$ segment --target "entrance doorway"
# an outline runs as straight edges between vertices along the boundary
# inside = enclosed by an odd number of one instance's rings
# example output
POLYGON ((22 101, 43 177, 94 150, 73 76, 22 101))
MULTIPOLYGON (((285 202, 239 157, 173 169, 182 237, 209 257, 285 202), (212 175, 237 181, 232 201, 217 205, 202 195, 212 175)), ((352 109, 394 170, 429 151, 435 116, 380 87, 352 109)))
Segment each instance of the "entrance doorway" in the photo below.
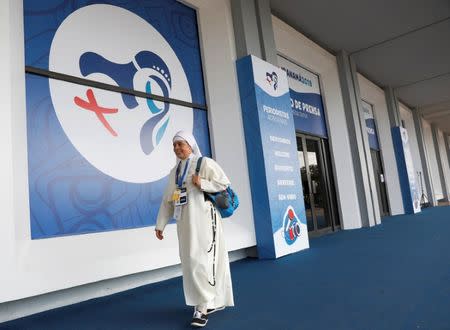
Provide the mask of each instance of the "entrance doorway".
POLYGON ((327 142, 325 139, 305 135, 301 134, 297 134, 297 145, 305 207, 309 236, 313 237, 337 230, 340 226, 336 205, 336 198, 333 179, 331 173, 330 161, 327 142))
POLYGON ((380 151, 371 148, 371 155, 373 167, 374 172, 375 182, 378 198, 380 211, 380 215, 383 217, 389 215, 389 207, 386 190, 383 167, 382 168, 381 156, 380 151))

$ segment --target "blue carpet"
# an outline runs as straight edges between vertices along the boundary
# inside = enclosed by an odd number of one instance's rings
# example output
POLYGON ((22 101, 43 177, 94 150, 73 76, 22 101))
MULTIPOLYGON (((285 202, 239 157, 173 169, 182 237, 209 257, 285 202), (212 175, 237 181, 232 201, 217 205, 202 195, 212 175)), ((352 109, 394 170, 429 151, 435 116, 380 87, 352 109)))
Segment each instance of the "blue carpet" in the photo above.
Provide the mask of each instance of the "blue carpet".
MULTIPOLYGON (((423 210, 420 214, 385 218, 380 226, 349 231, 343 231, 311 240, 311 249, 273 261, 262 261, 248 258, 231 264, 233 280, 236 306, 211 315, 207 329, 334 329, 450 329, 450 206, 423 210)), ((104 297, 1 324, 0 329, 43 329, 47 330, 84 329, 190 329, 191 309, 185 306, 182 292, 181 277, 104 297)))

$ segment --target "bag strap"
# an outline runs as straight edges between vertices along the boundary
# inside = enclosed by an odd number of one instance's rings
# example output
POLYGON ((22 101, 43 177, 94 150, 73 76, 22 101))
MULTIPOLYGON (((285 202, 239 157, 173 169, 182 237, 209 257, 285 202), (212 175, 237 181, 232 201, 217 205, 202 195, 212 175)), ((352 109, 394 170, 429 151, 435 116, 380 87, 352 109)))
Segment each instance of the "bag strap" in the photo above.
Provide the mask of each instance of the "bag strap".
POLYGON ((196 175, 199 175, 199 173, 201 165, 203 158, 204 157, 199 157, 197 161, 197 163, 195 171, 196 175))

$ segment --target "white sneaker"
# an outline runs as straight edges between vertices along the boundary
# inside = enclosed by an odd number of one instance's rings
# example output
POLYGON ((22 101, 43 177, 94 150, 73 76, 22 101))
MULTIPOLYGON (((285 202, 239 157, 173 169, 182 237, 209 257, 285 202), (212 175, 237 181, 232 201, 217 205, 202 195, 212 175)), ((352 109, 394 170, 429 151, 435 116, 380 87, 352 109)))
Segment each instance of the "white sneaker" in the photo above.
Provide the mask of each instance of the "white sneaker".
POLYGON ((202 313, 199 311, 195 310, 191 323, 192 326, 201 327, 207 326, 206 325, 208 321, 208 317, 207 315, 202 313))

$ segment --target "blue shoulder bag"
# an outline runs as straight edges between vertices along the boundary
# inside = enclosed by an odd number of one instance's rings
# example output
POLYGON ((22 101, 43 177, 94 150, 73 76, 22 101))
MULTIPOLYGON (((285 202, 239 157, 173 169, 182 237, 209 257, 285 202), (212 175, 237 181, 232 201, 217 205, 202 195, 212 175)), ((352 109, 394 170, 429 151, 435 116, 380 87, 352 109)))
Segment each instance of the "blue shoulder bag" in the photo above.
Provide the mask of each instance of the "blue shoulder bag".
MULTIPOLYGON (((229 185, 225 190, 218 192, 214 193, 210 193, 204 192, 205 198, 210 200, 216 207, 221 215, 222 218, 226 218, 231 216, 235 210, 239 205, 239 200, 237 195, 229 185)), ((203 157, 200 157, 197 162, 196 169, 196 175, 199 175, 199 173, 203 157)))

